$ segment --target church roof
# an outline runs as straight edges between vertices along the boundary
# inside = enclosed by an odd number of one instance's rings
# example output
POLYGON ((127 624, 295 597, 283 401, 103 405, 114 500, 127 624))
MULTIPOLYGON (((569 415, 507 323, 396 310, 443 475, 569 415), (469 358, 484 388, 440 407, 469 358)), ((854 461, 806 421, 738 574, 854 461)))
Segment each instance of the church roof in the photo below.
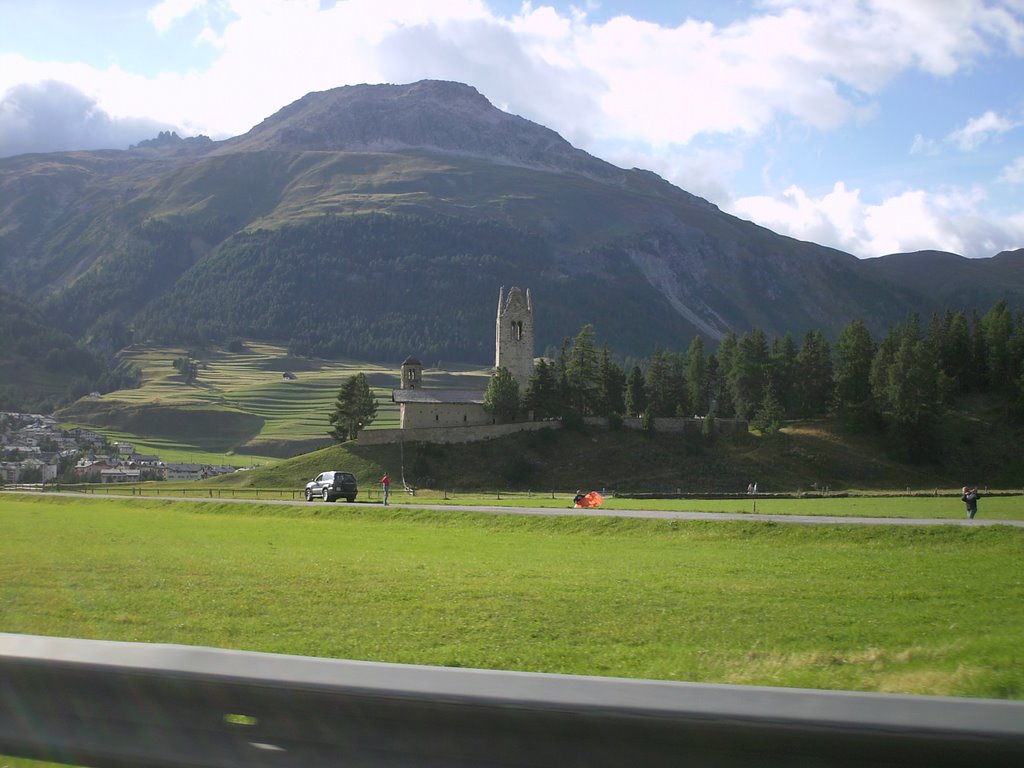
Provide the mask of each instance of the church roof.
POLYGON ((417 358, 413 356, 408 356, 405 361, 401 364, 403 367, 409 365, 417 365, 422 366, 422 364, 417 358))
POLYGON ((394 389, 392 393, 392 400, 397 403, 462 404, 482 404, 484 400, 485 390, 435 389, 394 389))

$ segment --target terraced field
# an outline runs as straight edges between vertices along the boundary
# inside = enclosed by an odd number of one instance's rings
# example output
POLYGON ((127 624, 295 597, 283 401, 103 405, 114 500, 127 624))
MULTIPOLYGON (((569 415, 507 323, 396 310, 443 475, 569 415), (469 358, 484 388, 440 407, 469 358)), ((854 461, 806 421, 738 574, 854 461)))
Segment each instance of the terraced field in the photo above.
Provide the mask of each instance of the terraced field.
MULTIPOLYGON (((398 366, 392 368, 357 361, 292 358, 283 347, 255 342, 246 344, 239 353, 222 349, 196 350, 168 347, 142 346, 129 349, 121 356, 139 367, 143 375, 143 386, 81 401, 60 414, 65 423, 97 429, 113 439, 132 441, 140 451, 159 454, 164 460, 238 464, 264 463, 327 445, 328 417, 341 385, 349 377, 363 371, 368 377, 378 399, 378 416, 369 429, 397 428, 399 411, 390 399, 391 389, 399 385, 398 366), (188 384, 174 367, 175 359, 191 355, 198 363, 198 376, 188 384), (293 373, 294 379, 284 378, 286 372, 293 373)), ((488 371, 464 367, 451 372, 425 371, 425 385, 435 387, 484 388, 488 371)))

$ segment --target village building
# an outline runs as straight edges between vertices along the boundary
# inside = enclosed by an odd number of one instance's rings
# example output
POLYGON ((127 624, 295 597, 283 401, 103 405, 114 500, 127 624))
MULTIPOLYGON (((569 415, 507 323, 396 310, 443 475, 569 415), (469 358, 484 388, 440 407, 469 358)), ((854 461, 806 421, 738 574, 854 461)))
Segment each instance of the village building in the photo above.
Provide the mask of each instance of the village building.
POLYGON ((201 480, 204 476, 204 465, 193 463, 167 463, 164 471, 166 480, 184 481, 201 480))
POLYGON ((73 469, 75 476, 84 481, 97 481, 100 477, 100 473, 104 470, 113 469, 120 465, 113 461, 108 457, 84 456, 77 461, 73 469))
MULTIPOLYGON (((423 365, 416 357, 410 356, 401 364, 401 387, 392 391, 392 400, 399 405, 401 429, 465 427, 495 424, 495 418, 484 409, 485 390, 444 389, 423 388, 423 365)), ((524 292, 514 286, 506 294, 503 286, 499 289, 495 333, 495 368, 504 367, 509 370, 519 385, 521 394, 525 392, 533 371, 534 327, 531 297, 528 289, 524 292)))
POLYGON ((57 454, 53 453, 42 453, 37 456, 32 456, 25 459, 21 462, 21 473, 19 473, 19 479, 23 478, 25 470, 39 470, 39 478, 41 482, 45 483, 54 481, 57 476, 59 463, 57 454))
POLYGON ((21 467, 20 462, 13 462, 0 461, 0 484, 17 484, 21 467))
POLYGON ((132 469, 125 467, 115 467, 117 468, 104 469, 100 470, 100 482, 104 484, 133 483, 139 482, 141 478, 141 471, 138 469, 132 469))

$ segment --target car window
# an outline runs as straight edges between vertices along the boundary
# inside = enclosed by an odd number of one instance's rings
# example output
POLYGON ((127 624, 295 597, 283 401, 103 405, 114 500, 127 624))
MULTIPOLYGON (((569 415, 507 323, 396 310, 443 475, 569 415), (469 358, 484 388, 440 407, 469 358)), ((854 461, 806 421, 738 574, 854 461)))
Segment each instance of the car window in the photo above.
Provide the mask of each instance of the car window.
POLYGON ((314 482, 321 482, 322 478, 323 478, 323 474, 321 472, 321 474, 317 476, 314 480, 314 482))
POLYGON ((355 479, 353 473, 344 472, 340 472, 336 474, 338 474, 342 480, 347 481, 352 481, 355 479))
POLYGON ((323 475, 324 482, 329 482, 332 480, 335 473, 333 472, 324 472, 323 475))

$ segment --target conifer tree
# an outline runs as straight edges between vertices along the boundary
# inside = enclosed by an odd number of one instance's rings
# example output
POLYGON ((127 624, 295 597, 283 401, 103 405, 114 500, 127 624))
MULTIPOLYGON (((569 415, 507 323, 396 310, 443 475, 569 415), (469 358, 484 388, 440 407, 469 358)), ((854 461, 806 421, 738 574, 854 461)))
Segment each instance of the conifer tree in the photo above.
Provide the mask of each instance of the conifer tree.
POLYGON ((753 328, 742 336, 737 343, 731 369, 728 376, 729 388, 737 417, 749 419, 762 399, 765 380, 766 365, 768 360, 767 340, 763 332, 757 328, 753 328))
POLYGON ((359 429, 366 427, 374 420, 377 412, 377 404, 366 375, 361 372, 346 380, 342 386, 336 399, 334 410, 330 415, 329 422, 333 427, 328 431, 332 438, 339 442, 357 438, 359 429))
POLYGON ((647 396, 647 405, 653 416, 661 417, 674 415, 674 404, 672 400, 672 391, 670 362, 667 353, 658 345, 652 357, 645 376, 645 388, 647 396))
POLYGON ((634 366, 631 371, 627 381, 625 405, 627 415, 634 417, 639 417, 648 409, 648 401, 644 376, 639 366, 634 366))
POLYGON ((607 416, 614 413, 622 415, 625 408, 624 398, 626 382, 626 378, 622 369, 611 357, 606 343, 602 350, 598 366, 598 387, 595 411, 597 415, 607 416))
POLYGON ((833 398, 833 368, 830 347, 821 331, 808 331, 805 336, 804 342, 795 360, 797 413, 805 417, 821 416, 827 412, 833 398))
POLYGON ((787 332, 781 339, 777 338, 773 341, 772 350, 769 360, 767 380, 772 386, 776 397, 785 415, 793 415, 795 409, 796 361, 798 350, 794 340, 792 334, 787 332))
POLYGON ((559 415, 562 410, 559 398, 554 366, 549 364, 542 357, 536 363, 528 385, 524 400, 524 407, 528 410, 532 410, 534 419, 545 419, 559 415))
POLYGON ((836 340, 836 360, 834 376, 834 400, 837 412, 854 422, 864 422, 872 411, 871 384, 871 366, 876 351, 869 331, 862 321, 854 320, 841 330, 836 340))
POLYGON ((514 421, 520 409, 520 397, 519 386, 515 379, 507 368, 500 366, 490 378, 484 397, 483 409, 495 416, 499 422, 505 423, 514 421))
POLYGON ((593 325, 586 324, 572 340, 566 359, 565 371, 570 403, 572 408, 582 415, 593 413, 598 389, 598 358, 594 343, 593 325))
POLYGON ((762 401, 754 415, 752 425, 766 435, 772 435, 779 431, 784 414, 781 404, 775 394, 773 385, 769 382, 765 385, 762 401))
POLYGON ((694 411, 700 415, 706 415, 709 409, 709 383, 707 366, 708 362, 705 356, 704 343, 702 337, 698 335, 692 340, 687 355, 687 382, 689 390, 689 398, 694 411))

